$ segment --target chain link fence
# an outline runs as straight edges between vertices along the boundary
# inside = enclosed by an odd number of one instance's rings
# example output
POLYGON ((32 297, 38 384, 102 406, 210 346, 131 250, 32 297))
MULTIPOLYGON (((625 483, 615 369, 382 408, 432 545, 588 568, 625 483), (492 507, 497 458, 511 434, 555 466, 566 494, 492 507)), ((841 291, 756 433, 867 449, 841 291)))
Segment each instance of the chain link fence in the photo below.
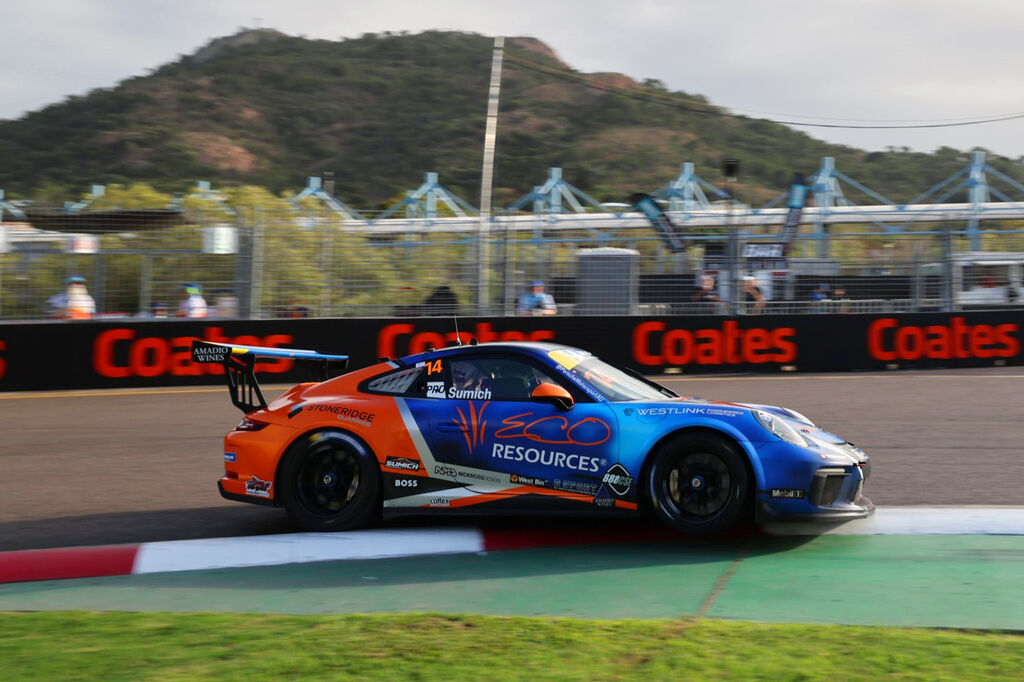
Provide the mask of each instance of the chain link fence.
POLYGON ((610 213, 581 216, 498 216, 484 223, 473 217, 346 222, 333 212, 267 210, 256 207, 230 213, 193 211, 162 221, 86 212, 61 225, 59 216, 41 228, 24 223, 0 222, 0 320, 27 320, 59 315, 52 298, 64 291, 68 277, 84 277, 99 317, 176 315, 185 282, 199 284, 213 317, 380 317, 537 314, 543 310, 518 310, 533 281, 542 281, 561 315, 666 315, 903 312, 1015 306, 1021 303, 1024 262, 1024 230, 983 229, 980 251, 970 251, 964 225, 938 224, 914 232, 886 233, 859 226, 831 225, 826 235, 799 234, 785 254, 773 233, 742 226, 707 228, 690 236, 685 253, 671 252, 652 229, 610 213))

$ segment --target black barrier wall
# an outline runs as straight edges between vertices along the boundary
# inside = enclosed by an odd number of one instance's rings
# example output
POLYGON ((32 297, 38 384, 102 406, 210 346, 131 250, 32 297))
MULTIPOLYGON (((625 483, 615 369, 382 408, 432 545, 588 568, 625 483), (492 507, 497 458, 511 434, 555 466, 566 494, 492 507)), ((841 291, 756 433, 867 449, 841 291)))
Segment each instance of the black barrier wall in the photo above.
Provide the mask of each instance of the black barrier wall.
MULTIPOLYGON (((475 337, 481 342, 525 340, 546 341, 582 347, 611 362, 653 375, 675 367, 688 374, 760 371, 831 371, 978 366, 1022 363, 1022 311, 877 315, 826 315, 663 318, 609 317, 463 318, 458 321, 464 343, 475 337)), ((351 355, 350 368, 367 365, 384 356, 397 357, 451 344, 457 339, 452 318, 358 319, 343 318, 284 320, 197 320, 17 323, 0 325, 0 391, 214 384, 223 382, 221 366, 193 364, 189 346, 195 337, 216 342, 298 348, 351 355)), ((263 381, 291 382, 307 378, 288 359, 257 364, 257 372, 263 381)))

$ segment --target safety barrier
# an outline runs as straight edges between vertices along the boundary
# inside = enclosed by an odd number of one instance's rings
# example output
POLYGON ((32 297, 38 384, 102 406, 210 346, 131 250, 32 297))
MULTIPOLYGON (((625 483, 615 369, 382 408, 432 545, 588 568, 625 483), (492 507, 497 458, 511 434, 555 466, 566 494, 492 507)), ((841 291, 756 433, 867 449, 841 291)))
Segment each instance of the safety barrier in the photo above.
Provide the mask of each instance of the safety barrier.
MULTIPOLYGON (((1022 364, 1021 310, 952 313, 913 313, 710 316, 624 316, 485 318, 421 318, 230 320, 123 320, 0 324, 0 391, 216 384, 223 381, 221 366, 194 364, 189 356, 192 338, 243 344, 301 348, 349 354, 355 367, 367 365, 384 356, 397 357, 476 338, 479 342, 528 340, 553 342, 582 347, 611 362, 650 374, 676 370, 685 374, 734 372, 835 371, 1022 364)), ((287 359, 257 364, 257 374, 265 381, 293 381, 305 378, 287 359)))

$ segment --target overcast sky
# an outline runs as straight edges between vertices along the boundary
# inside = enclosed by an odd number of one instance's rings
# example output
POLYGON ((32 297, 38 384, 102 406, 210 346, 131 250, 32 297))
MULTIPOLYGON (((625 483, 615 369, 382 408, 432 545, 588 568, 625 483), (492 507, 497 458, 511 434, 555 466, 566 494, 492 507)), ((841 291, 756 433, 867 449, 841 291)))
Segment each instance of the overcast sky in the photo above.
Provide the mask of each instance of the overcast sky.
MULTIPOLYGON (((767 118, 853 125, 906 125, 981 119, 1024 113, 1024 45, 1024 3, 1020 0, 975 0, 967 3, 944 0, 658 0, 290 0, 44 0, 37 2, 7 2, 0 23, 0 118, 12 118, 98 87, 108 87, 193 51, 211 39, 254 25, 310 37, 336 39, 383 31, 461 30, 491 35, 530 35, 550 45, 567 64, 583 72, 609 71, 662 80, 670 89, 705 95, 710 101, 738 113, 767 118)), ((967 150, 977 145, 1011 158, 1024 156, 1023 118, 1004 122, 942 128, 879 130, 799 128, 818 138, 871 150, 894 146, 929 152, 943 145, 967 150)))

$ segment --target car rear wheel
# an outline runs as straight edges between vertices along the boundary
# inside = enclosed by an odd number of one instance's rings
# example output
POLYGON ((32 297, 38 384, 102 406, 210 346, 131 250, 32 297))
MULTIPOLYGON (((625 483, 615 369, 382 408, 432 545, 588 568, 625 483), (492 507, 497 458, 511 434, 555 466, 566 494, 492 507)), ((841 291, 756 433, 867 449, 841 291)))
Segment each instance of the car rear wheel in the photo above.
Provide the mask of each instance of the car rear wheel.
POLYGON ((648 498, 655 513, 661 521, 679 532, 692 535, 712 535, 729 529, 746 516, 750 501, 749 478, 743 457, 729 441, 711 434, 682 434, 665 443, 655 454, 649 467, 645 484, 648 498))
POLYGON ((304 530, 313 531, 345 530, 366 526, 380 512, 380 474, 377 460, 362 442, 350 434, 338 431, 320 431, 305 435, 290 448, 282 465, 278 481, 281 500, 293 522, 304 530))

